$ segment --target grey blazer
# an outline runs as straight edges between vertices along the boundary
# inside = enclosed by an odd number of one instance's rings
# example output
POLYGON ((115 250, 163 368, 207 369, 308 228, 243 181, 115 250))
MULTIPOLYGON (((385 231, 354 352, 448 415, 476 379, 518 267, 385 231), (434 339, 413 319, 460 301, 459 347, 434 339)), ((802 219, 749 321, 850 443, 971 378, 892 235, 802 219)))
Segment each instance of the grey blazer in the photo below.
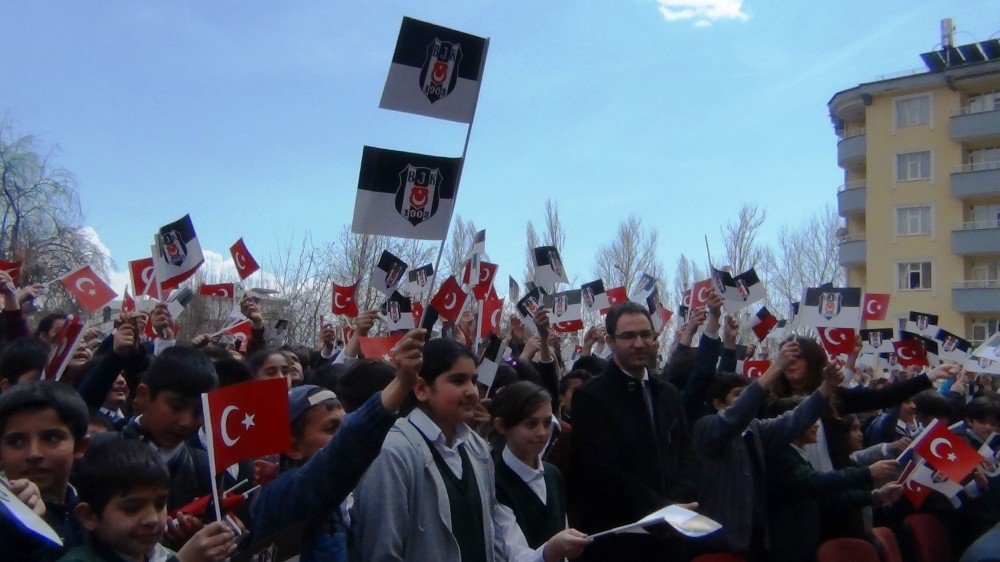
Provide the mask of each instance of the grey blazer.
MULTIPOLYGON (((444 482, 436 466, 427 442, 407 417, 397 420, 385 439, 381 452, 354 491, 354 503, 350 513, 349 549, 351 561, 361 562, 402 561, 424 562, 428 560, 461 562, 459 545, 451 532, 450 506, 444 482)), ((487 443, 473 432, 465 442, 465 447, 476 478, 484 511, 484 535, 488 562, 523 559, 531 553, 512 513, 496 501, 494 468, 487 443)))

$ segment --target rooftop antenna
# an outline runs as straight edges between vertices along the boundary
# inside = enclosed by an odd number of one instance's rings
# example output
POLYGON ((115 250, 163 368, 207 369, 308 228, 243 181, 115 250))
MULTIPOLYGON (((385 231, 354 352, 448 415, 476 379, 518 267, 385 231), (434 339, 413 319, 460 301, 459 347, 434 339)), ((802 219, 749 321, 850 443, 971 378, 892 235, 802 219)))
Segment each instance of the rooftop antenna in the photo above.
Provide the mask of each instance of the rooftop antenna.
POLYGON ((950 66, 951 64, 950 58, 951 50, 954 46, 954 33, 955 29, 951 18, 946 18, 941 20, 940 24, 941 40, 942 49, 944 52, 946 66, 950 66))

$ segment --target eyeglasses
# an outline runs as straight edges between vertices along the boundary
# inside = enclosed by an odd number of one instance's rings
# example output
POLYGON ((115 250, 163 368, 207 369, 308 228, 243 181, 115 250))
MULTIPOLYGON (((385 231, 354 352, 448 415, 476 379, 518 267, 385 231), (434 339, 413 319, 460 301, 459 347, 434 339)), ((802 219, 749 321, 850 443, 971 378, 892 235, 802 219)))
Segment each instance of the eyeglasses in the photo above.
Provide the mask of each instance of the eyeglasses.
POLYGON ((656 338, 656 333, 652 331, 642 331, 638 332, 632 331, 618 333, 612 337, 624 341, 633 341, 639 338, 645 341, 652 341, 656 338))

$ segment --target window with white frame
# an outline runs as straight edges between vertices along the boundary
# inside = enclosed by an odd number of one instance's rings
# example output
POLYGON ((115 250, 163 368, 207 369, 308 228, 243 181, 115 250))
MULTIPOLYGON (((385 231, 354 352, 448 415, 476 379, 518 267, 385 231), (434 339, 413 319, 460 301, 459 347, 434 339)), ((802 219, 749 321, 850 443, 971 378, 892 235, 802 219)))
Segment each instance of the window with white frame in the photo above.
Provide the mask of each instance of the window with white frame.
POLYGON ((969 163, 972 171, 979 171, 1000 168, 1000 148, 986 148, 969 151, 969 163))
POLYGON ((927 235, 931 233, 931 206, 897 207, 897 219, 896 232, 897 236, 927 235))
POLYGON ((991 222, 1000 221, 1000 204, 988 204, 984 205, 977 205, 973 206, 972 219, 973 222, 991 222))
POLYGON ((900 128, 919 125, 925 125, 929 123, 930 119, 930 113, 931 99, 929 93, 896 99, 895 102, 895 127, 900 128))
POLYGON ((995 281, 1000 280, 1000 260, 986 260, 982 261, 977 261, 971 268, 972 281, 995 281))
POLYGON ((973 113, 985 111, 991 111, 996 109, 1000 109, 1000 92, 992 92, 983 94, 973 95, 968 97, 969 105, 969 112, 973 113))
POLYGON ((898 286, 899 290, 923 290, 932 288, 931 275, 931 262, 904 262, 898 264, 898 286))
POLYGON ((973 321, 972 326, 972 335, 971 339, 975 341, 982 341, 987 339, 1000 330, 1000 318, 990 318, 988 319, 978 319, 973 321))
POLYGON ((907 181, 930 179, 931 155, 930 151, 920 151, 897 154, 897 181, 907 181))

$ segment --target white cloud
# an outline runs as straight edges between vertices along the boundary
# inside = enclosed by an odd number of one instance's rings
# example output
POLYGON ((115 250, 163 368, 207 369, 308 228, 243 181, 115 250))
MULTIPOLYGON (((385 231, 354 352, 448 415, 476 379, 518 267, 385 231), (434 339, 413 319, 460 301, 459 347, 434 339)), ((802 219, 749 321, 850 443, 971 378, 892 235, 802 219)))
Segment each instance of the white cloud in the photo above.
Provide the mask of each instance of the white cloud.
POLYGON ((238 279, 238 276, 235 264, 231 256, 226 257, 217 252, 209 250, 203 250, 204 258, 204 262, 202 269, 208 279, 213 280, 233 280, 238 279))
POLYGON ((695 27, 706 27, 719 20, 729 20, 746 21, 750 17, 743 9, 743 0, 658 0, 659 11, 667 22, 694 20, 695 27))
POLYGON ((110 249, 103 243, 95 229, 90 226, 84 226, 79 230, 79 234, 85 238, 91 243, 94 244, 105 257, 110 257, 110 249))

